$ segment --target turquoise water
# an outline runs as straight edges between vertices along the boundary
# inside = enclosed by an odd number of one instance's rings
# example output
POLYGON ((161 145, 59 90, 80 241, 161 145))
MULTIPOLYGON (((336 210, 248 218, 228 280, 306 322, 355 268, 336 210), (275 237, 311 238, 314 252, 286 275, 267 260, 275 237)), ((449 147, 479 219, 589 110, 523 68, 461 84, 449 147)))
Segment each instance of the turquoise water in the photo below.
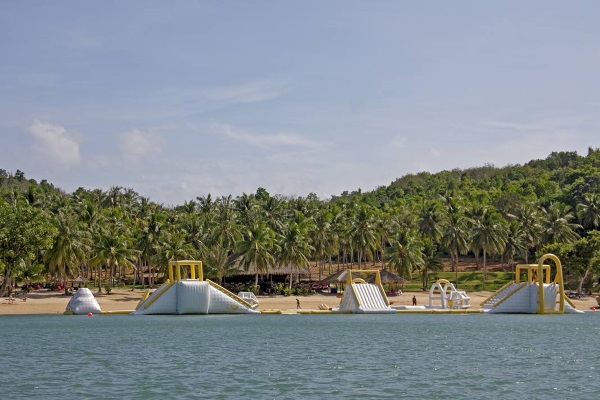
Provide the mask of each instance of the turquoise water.
POLYGON ((544 399, 557 398, 598 399, 599 393, 600 356, 597 348, 600 336, 600 313, 582 315, 547 316, 527 315, 257 315, 221 316, 0 316, 0 330, 2 338, 0 397, 13 399, 118 398, 144 399, 229 398, 264 399, 332 398, 431 399, 544 399))

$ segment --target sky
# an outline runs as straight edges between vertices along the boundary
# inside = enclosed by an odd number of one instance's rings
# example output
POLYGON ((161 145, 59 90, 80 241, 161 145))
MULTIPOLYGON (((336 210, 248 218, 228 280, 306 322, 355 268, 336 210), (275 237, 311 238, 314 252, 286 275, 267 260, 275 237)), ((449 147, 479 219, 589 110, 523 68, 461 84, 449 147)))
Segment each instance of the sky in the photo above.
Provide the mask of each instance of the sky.
POLYGON ((407 174, 467 168, 491 164, 500 167, 544 158, 554 151, 577 151, 581 156, 600 145, 600 1, 509 0, 501 1, 354 1, 350 0, 242 1, 64 1, 26 0, 1 3, 0 14, 0 168, 12 173, 22 170, 27 178, 44 179, 69 193, 80 187, 90 189, 122 186, 165 205, 177 205, 200 196, 237 196, 264 188, 272 195, 305 196, 313 192, 323 200, 350 190, 371 191, 407 174))

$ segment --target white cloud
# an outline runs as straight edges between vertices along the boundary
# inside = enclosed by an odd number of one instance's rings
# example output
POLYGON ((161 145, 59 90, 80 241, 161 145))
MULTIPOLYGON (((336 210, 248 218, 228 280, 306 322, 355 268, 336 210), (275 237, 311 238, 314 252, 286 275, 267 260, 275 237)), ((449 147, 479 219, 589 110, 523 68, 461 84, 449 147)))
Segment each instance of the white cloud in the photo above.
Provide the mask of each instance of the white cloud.
POLYGON ((148 156, 161 153, 164 143, 164 139, 155 133, 148 131, 144 132, 135 128, 134 130, 122 134, 120 138, 120 150, 124 159, 132 161, 137 161, 148 156))
POLYGON ((68 133, 64 127, 49 123, 42 122, 35 120, 28 130, 34 139, 34 141, 31 147, 37 154, 50 161, 63 167, 69 167, 80 163, 80 156, 79 143, 68 133))
POLYGON ((293 146, 311 148, 321 145, 319 143, 309 140, 297 135, 286 133, 280 133, 269 135, 251 133, 238 130, 227 124, 215 123, 211 125, 213 131, 249 145, 266 148, 266 147, 279 146, 293 146))

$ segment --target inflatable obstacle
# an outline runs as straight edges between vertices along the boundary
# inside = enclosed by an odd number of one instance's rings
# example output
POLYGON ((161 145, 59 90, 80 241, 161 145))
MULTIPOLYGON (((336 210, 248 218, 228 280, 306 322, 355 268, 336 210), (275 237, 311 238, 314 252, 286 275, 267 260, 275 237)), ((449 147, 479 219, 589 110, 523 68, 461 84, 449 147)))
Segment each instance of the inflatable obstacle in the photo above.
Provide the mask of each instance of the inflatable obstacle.
POLYGON ((429 304, 428 308, 433 309, 468 309, 470 306, 470 297, 466 295, 466 292, 457 290, 453 284, 445 279, 438 279, 432 286, 429 293, 429 304))
POLYGON ((91 291, 87 288, 79 288, 74 294, 67 305, 66 309, 64 313, 65 314, 86 315, 90 313, 95 314, 101 314, 101 309, 97 301, 91 291))
POLYGON ((385 291, 381 283, 380 270, 347 270, 347 278, 346 287, 340 305, 331 311, 358 313, 394 313, 397 311, 391 308, 385 291), (376 273, 375 283, 367 283, 364 279, 358 278, 352 278, 352 273, 376 273))
POLYGON ((538 264, 520 264, 516 266, 516 272, 515 281, 509 283, 493 294, 481 303, 482 308, 485 312, 494 313, 554 314, 573 313, 583 313, 576 309, 574 305, 565 294, 561 262, 554 254, 547 254, 541 257, 538 264), (555 261, 555 276, 551 279, 551 266, 543 263, 547 260, 555 261), (520 278, 526 274, 524 281, 520 278))
POLYGON ((169 280, 155 291, 142 299, 132 314, 136 315, 147 314, 216 314, 259 313, 256 309, 258 302, 250 302, 238 296, 219 285, 209 280, 203 280, 202 261, 194 261, 184 260, 182 261, 174 261, 169 263, 169 280), (189 278, 182 279, 182 267, 189 267, 189 278))

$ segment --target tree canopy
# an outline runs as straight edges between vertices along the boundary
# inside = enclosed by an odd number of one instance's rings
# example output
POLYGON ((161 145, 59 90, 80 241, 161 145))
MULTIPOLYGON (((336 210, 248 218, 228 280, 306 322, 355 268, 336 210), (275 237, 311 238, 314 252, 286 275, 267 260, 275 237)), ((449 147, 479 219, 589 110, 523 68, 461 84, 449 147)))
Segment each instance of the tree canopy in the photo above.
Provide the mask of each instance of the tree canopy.
POLYGON ((363 268, 364 264, 378 262, 406 277, 418 271, 422 272, 425 286, 427 270, 439 268, 441 256, 450 258, 450 268, 457 270, 459 256, 468 255, 483 259, 481 266, 485 272, 488 257, 505 257, 508 262, 533 259, 549 248, 559 251, 573 263, 565 263, 568 272, 591 284, 598 273, 600 212, 600 150, 590 148, 585 156, 572 152, 554 152, 544 159, 502 167, 491 165, 433 173, 427 172, 406 175, 371 191, 357 190, 322 200, 314 194, 299 196, 272 195, 262 187, 255 192, 213 198, 210 193, 202 194, 180 205, 164 206, 140 195, 133 189, 114 186, 107 190, 79 188, 72 193, 66 193, 45 180, 37 182, 18 170, 12 173, 0 169, 0 265, 4 271, 3 287, 15 278, 30 276, 42 266, 47 277, 63 279, 107 273, 112 277, 134 271, 139 278, 165 270, 169 261, 179 258, 203 259, 209 277, 219 279, 241 272, 264 276, 271 267, 282 266, 289 270, 290 282, 295 271, 312 263, 318 268, 319 276, 332 272, 333 264, 363 268))

